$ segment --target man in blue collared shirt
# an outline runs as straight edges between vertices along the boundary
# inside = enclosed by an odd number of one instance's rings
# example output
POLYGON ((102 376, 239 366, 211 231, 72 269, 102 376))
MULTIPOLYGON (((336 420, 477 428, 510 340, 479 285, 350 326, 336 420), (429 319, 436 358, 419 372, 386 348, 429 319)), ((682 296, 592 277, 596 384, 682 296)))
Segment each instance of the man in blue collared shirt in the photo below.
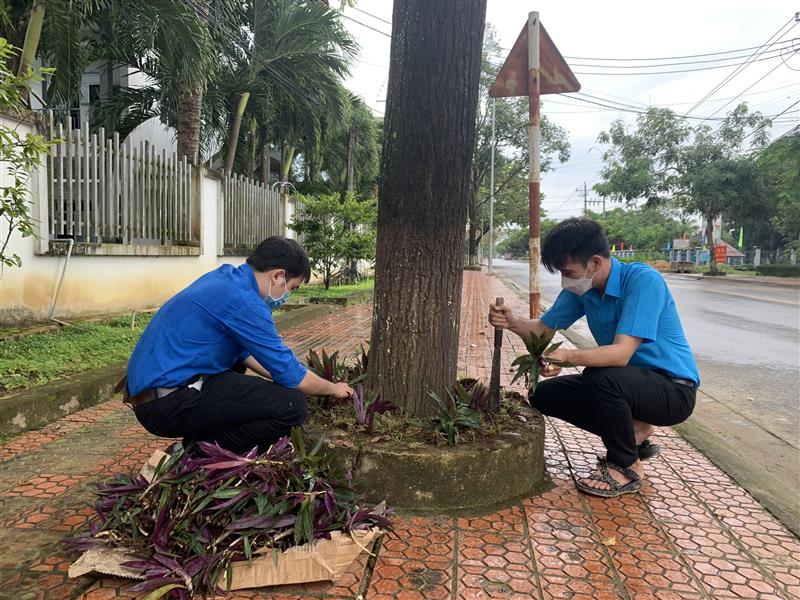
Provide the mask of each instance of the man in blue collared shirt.
MULTIPOLYGON (((570 218, 557 225, 548 236, 542 247, 542 263, 551 272, 561 271, 563 289, 551 308, 538 321, 515 317, 507 307, 490 306, 490 322, 525 337, 532 331, 539 335, 568 327, 585 315, 598 347, 578 350, 558 349, 548 359, 584 367, 582 374, 558 377, 539 383, 530 402, 543 414, 561 419, 601 437, 608 453, 599 460, 597 471, 589 477, 575 482, 580 491, 605 497, 640 491, 643 472, 641 461, 657 454, 660 448, 647 440, 655 426, 670 426, 684 421, 691 415, 700 381, 695 361, 684 334, 674 301, 663 277, 651 267, 640 263, 624 264, 611 257, 607 237, 598 223, 587 218, 570 218)), ((548 364, 541 375, 551 378, 559 373, 560 368, 548 364)))
POLYGON ((262 450, 303 422, 307 412, 306 395, 325 395, 346 399, 353 391, 346 383, 331 383, 317 376, 300 363, 278 334, 272 316, 272 310, 284 304, 290 292, 311 278, 309 260, 303 248, 294 240, 273 236, 263 241, 242 266, 224 265, 201 277, 162 306, 145 329, 134 350, 128 366, 126 400, 133 408, 140 423, 152 434, 167 437, 182 437, 185 448, 197 441, 215 442, 232 451, 245 452, 257 446, 262 450), (247 367, 262 377, 244 375, 247 367))

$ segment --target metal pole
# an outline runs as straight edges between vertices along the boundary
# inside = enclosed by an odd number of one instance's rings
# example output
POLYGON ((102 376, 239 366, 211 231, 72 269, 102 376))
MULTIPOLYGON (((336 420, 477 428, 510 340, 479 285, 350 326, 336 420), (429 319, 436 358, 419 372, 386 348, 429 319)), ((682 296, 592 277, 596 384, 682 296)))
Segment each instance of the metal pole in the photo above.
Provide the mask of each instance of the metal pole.
POLYGON ((540 252, 540 91, 540 28, 538 12, 530 12, 528 18, 528 81, 529 103, 529 158, 530 162, 529 181, 529 297, 530 317, 535 319, 540 317, 540 285, 539 274, 540 252))
POLYGON ((495 111, 496 99, 492 97, 491 104, 491 109, 492 113, 491 120, 491 156, 490 179, 490 194, 489 217, 489 233, 488 268, 488 274, 492 276, 492 266, 494 246, 493 225, 494 202, 495 172, 495 111))

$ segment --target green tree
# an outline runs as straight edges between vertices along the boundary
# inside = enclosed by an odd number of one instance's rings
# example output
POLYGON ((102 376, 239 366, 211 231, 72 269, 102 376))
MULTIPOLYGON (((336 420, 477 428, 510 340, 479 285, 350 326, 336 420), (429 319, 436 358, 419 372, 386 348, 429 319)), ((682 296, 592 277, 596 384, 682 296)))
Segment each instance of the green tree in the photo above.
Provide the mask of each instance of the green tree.
POLYGON ((659 251, 666 246, 668 242, 679 237, 683 234, 693 234, 694 228, 690 224, 682 222, 665 214, 662 208, 653 207, 629 210, 617 207, 603 215, 593 213, 589 215, 602 224, 607 234, 610 243, 619 246, 621 242, 627 247, 631 246, 638 249, 659 251))
MULTIPOLYGON (((634 130, 630 132, 622 121, 614 122, 608 132, 601 133, 597 141, 611 146, 604 154, 603 181, 593 187, 601 195, 631 205, 644 199, 646 206, 676 206, 686 213, 702 215, 707 222, 707 239, 712 240, 713 221, 723 212, 732 216, 749 214, 763 193, 763 187, 759 171, 750 156, 766 144, 769 121, 757 112, 750 112, 745 102, 729 113, 716 130, 706 125, 693 127, 669 109, 652 108, 638 118, 634 130)), ((711 271, 717 271, 713 252, 711 252, 711 271)))
MULTIPOLYGON (((496 99, 495 110, 495 197, 494 220, 496 226, 512 225, 528 226, 528 171, 529 167, 528 144, 528 98, 496 99)), ((476 117, 476 136, 468 202, 468 231, 469 265, 477 263, 477 249, 483 236, 488 233, 491 159, 491 101, 488 95, 489 88, 500 70, 495 57, 502 53, 495 31, 487 27, 483 46, 479 105, 476 117)), ((555 162, 566 162, 570 156, 570 146, 566 130, 554 124, 545 116, 541 117, 541 169, 543 173, 552 170, 555 162)))
MULTIPOLYGON (((496 245, 496 255, 509 255, 513 258, 524 258, 528 256, 529 250, 529 228, 512 227, 504 230, 501 234, 501 239, 496 245)), ((549 233, 558 222, 544 217, 541 220, 541 236, 544 240, 549 233)))
POLYGON ((313 270, 322 277, 326 289, 329 288, 337 272, 353 261, 362 260, 373 260, 375 255, 375 223, 377 216, 376 202, 372 199, 362 200, 349 193, 343 201, 337 193, 317 196, 301 196, 303 208, 299 217, 288 226, 303 237, 303 244, 309 255, 313 270))
POLYGON ((775 227, 785 242, 800 250, 800 129, 795 128, 793 132, 780 138, 768 146, 758 159, 759 166, 764 169, 767 189, 767 196, 775 201, 775 212, 770 221, 775 227))
MULTIPOLYGON (((14 127, 4 125, 0 127, 0 162, 6 167, 0 194, 0 269, 6 266, 20 267, 23 263, 17 254, 9 254, 8 247, 14 234, 28 237, 34 234, 35 221, 30 212, 28 183, 33 170, 40 166, 43 157, 54 142, 48 142, 40 134, 28 133, 23 135, 14 127)), ((20 75, 9 70, 14 63, 13 58, 18 52, 5 38, 0 37, 0 106, 7 111, 22 113, 31 82, 41 80, 40 75, 34 73, 30 68, 19 69, 20 75)))

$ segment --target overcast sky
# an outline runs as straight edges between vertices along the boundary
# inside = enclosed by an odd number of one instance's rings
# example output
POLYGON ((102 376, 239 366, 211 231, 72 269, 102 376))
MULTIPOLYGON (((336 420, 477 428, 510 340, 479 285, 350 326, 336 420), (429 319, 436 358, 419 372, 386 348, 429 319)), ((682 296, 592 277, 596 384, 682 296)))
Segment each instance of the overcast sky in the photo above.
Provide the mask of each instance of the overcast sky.
MULTIPOLYGON (((799 0, 678 0, 662 5, 639 1, 592 2, 579 0, 541 0, 535 3, 518 0, 488 0, 487 20, 497 31, 502 46, 510 50, 531 10, 539 10, 541 21, 564 57, 623 58, 676 57, 756 47, 764 43, 800 10, 799 0)), ((581 213, 584 199, 575 189, 598 182, 601 162, 596 136, 618 118, 632 124, 637 115, 558 96, 544 96, 543 113, 568 131, 572 148, 572 158, 555 172, 543 175, 544 206, 551 217, 558 219, 581 213)), ((585 93, 632 105, 667 105, 678 112, 688 111, 702 97, 737 68, 733 67, 673 74, 613 76, 577 72, 637 72, 647 69, 612 69, 601 65, 644 64, 619 61, 591 61, 567 58, 585 93), (599 64, 591 69, 574 64, 599 64)), ((719 117, 743 100, 765 115, 776 115, 800 99, 800 53, 785 52, 782 60, 776 51, 771 58, 750 64, 690 115, 705 117, 732 100, 713 117, 719 117)), ((345 24, 362 49, 346 87, 362 97, 378 116, 383 114, 390 57, 390 38, 369 27, 390 34, 393 0, 359 0, 355 8, 345 8, 345 24)), ((774 138, 800 122, 800 104, 783 114, 780 122, 770 130, 774 138)), ((774 49, 794 39, 794 47, 800 52, 800 26, 793 22, 782 30, 786 33, 774 49)), ((685 66, 659 67, 655 70, 679 70, 720 65, 714 62, 685 66)), ((704 60, 720 58, 713 56, 677 60, 704 60)), ((748 56, 752 50, 726 56, 748 56)), ((429 0, 457 4, 460 0, 429 0)), ((733 59, 729 63, 745 62, 733 59)))

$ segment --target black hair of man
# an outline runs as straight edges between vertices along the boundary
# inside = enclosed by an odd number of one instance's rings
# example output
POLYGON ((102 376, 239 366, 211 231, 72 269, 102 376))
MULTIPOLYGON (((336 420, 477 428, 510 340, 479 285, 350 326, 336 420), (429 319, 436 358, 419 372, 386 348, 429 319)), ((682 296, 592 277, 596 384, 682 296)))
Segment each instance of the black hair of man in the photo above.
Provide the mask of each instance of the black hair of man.
POLYGON ((304 282, 309 282, 311 274, 311 269, 308 256, 305 250, 297 241, 279 236, 272 236, 262 241, 251 255, 247 258, 247 262, 255 271, 264 272, 275 269, 285 269, 288 279, 302 277, 304 282))
POLYGON ((562 268, 569 262, 578 262, 586 266, 592 256, 598 255, 606 258, 610 257, 609 241, 601 225, 596 221, 583 217, 572 217, 558 223, 547 236, 542 247, 542 263, 549 272, 554 273, 562 268))

